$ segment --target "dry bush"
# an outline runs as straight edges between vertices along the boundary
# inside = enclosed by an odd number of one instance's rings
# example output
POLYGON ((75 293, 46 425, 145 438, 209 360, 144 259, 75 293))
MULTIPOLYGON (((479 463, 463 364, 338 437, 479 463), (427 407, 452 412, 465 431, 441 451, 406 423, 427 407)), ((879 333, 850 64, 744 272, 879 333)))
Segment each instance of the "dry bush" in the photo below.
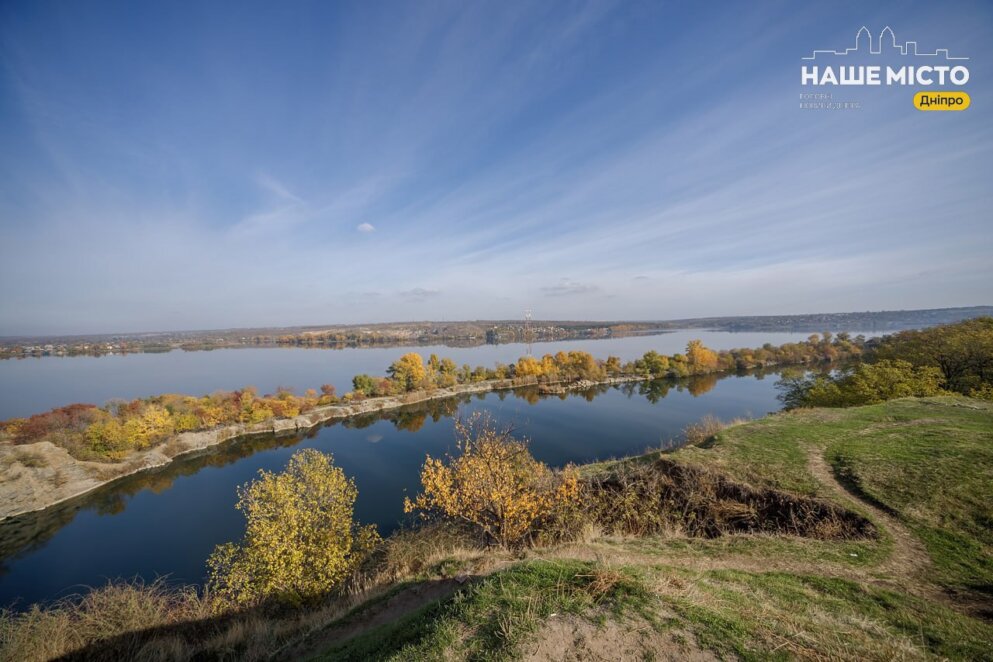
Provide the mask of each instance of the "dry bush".
POLYGON ((417 528, 398 531, 383 541, 350 581, 348 589, 352 595, 371 590, 376 586, 405 580, 422 573, 443 560, 455 558, 474 558, 484 553, 486 545, 479 535, 467 527, 448 521, 427 522, 417 528))
POLYGON ((611 533, 633 535, 656 535, 678 530, 692 536, 715 537, 732 533, 778 533, 825 539, 848 539, 875 536, 875 527, 866 519, 827 502, 770 489, 758 489, 730 480, 727 476, 710 470, 682 465, 671 460, 661 458, 650 464, 623 463, 610 473, 594 476, 584 481, 583 492, 584 512, 611 533))
POLYGON ((16 460, 25 467, 32 468, 43 468, 49 465, 48 459, 41 453, 34 451, 20 451, 16 453, 16 460))
POLYGON ((593 567, 590 573, 576 576, 589 579, 589 581, 583 588, 593 599, 597 604, 607 596, 611 594, 617 586, 624 583, 629 580, 624 574, 605 565, 599 563, 593 567))
MULTIPOLYGON (((72 596, 44 609, 34 605, 22 614, 5 610, 0 613, 0 659, 14 661, 46 660, 68 654, 99 641, 115 637, 122 637, 118 650, 133 659, 149 657, 148 643, 141 634, 142 630, 170 625, 208 617, 209 607, 193 588, 187 587, 171 589, 161 582, 150 584, 113 584, 90 592, 84 596, 72 596)), ((174 642, 168 646, 175 649, 178 644, 174 642)))

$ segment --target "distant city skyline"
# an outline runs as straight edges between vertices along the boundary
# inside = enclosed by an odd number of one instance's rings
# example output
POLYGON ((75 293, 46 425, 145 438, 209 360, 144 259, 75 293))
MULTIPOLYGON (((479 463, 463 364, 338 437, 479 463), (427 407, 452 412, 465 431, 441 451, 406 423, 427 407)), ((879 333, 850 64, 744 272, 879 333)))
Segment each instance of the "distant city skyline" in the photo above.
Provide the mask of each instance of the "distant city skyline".
POLYGON ((990 104, 993 6, 984 2, 929 3, 681 4, 611 2, 525 3, 246 3, 90 2, 10 0, 0 10, 0 336, 89 334, 433 320, 518 319, 530 308, 537 319, 628 320, 938 308, 989 304, 993 287, 993 186, 993 115, 990 104), (847 47, 861 27, 909 37, 924 50, 970 58, 972 107, 957 113, 921 113, 912 106, 913 89, 866 90, 861 111, 799 111, 799 64, 816 49, 847 47))

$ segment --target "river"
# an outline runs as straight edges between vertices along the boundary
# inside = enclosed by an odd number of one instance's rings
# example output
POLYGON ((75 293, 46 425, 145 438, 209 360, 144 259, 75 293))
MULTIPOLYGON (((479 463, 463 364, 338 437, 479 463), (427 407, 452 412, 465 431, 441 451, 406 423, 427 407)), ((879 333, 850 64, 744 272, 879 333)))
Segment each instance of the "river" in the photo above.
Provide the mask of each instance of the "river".
MULTIPOLYGON (((485 411, 529 440, 535 457, 554 466, 623 456, 677 443, 685 426, 709 413, 724 419, 761 416, 778 408, 775 373, 720 377, 712 376, 605 387, 570 395, 538 397, 536 391, 498 392, 434 403, 318 428, 305 437, 259 438, 231 442, 201 456, 181 460, 160 471, 127 478, 74 501, 0 524, 0 605, 26 606, 101 585, 109 579, 168 577, 170 581, 200 583, 204 576, 204 562, 216 544, 240 537, 244 519, 235 508, 236 487, 252 479, 260 469, 279 471, 298 448, 315 448, 330 453, 359 488, 355 516, 364 523, 376 523, 385 536, 401 524, 403 495, 414 495, 425 454, 439 456, 453 448, 453 416, 485 411)), ((166 391, 197 393, 254 383, 264 391, 285 384, 300 389, 331 381, 343 391, 355 372, 379 373, 407 348, 338 350, 244 349, 205 352, 38 359, 0 362, 0 393, 4 393, 4 416, 22 415, 74 401, 100 402, 113 397, 133 397, 166 391)), ((713 349, 774 344, 806 338, 806 334, 737 334, 691 331, 619 339, 560 342, 534 345, 534 354, 580 348, 602 358, 612 353, 628 360, 652 348, 668 354, 683 350, 688 339, 700 337, 713 349)), ((437 354, 474 365, 513 361, 527 349, 517 344, 470 348, 418 347, 412 351, 437 354)))

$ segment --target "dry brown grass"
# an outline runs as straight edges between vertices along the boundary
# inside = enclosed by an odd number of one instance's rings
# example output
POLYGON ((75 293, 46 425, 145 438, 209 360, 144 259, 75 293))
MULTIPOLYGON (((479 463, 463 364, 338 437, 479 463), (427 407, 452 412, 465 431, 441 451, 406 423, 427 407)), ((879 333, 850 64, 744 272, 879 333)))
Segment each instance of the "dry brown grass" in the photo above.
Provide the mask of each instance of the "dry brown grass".
POLYGON ((827 502, 767 488, 761 489, 733 481, 724 474, 660 458, 650 464, 621 463, 609 472, 586 477, 581 506, 572 516, 594 521, 611 534, 643 536, 664 534, 679 531, 691 536, 714 537, 735 533, 777 533, 824 539, 852 539, 876 536, 875 527, 865 518, 827 502))
MULTIPOLYGON (((150 584, 117 584, 94 590, 83 596, 69 597, 45 609, 35 606, 23 613, 0 611, 0 659, 14 661, 47 660, 67 654, 104 639, 134 635, 131 642, 123 641, 121 650, 137 658, 141 652, 150 653, 144 641, 137 634, 144 629, 172 625, 209 616, 208 604, 191 588, 171 589, 161 582, 150 584)), ((179 643, 173 642, 168 647, 173 650, 179 643)))
POLYGON ((684 428, 684 437, 687 445, 701 445, 714 439, 719 432, 729 427, 747 422, 747 419, 741 418, 735 418, 728 422, 724 422, 712 415, 708 414, 697 422, 689 425, 684 428))

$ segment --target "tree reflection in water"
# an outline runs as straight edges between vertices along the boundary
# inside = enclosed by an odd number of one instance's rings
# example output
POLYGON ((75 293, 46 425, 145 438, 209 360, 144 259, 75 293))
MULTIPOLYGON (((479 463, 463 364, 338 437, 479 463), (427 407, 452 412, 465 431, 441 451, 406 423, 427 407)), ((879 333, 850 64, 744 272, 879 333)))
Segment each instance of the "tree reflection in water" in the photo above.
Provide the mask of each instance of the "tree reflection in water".
MULTIPOLYGON (((79 512, 90 510, 102 515, 114 515, 124 511, 131 497, 145 489, 157 494, 170 490, 177 478, 194 474, 208 467, 223 467, 261 451, 296 445, 306 438, 314 438, 322 427, 342 426, 349 429, 363 429, 383 420, 389 421, 399 430, 414 433, 420 431, 429 417, 435 422, 456 416, 461 406, 488 396, 500 398, 515 397, 533 405, 546 398, 568 399, 578 397, 590 402, 614 388, 630 398, 636 395, 654 404, 664 399, 673 388, 699 396, 712 390, 720 379, 729 375, 697 375, 686 379, 662 379, 613 385, 599 385, 579 390, 566 390, 550 394, 542 394, 536 385, 504 391, 461 395, 443 400, 427 401, 387 412, 372 412, 343 421, 330 421, 301 435, 259 435, 234 439, 196 454, 178 459, 164 467, 119 479, 93 492, 51 507, 43 511, 27 514, 0 522, 0 575, 6 574, 8 568, 2 562, 40 548, 58 531, 72 521, 79 512)), ((779 374, 778 369, 745 371, 736 375, 762 379, 766 374, 779 374)))

